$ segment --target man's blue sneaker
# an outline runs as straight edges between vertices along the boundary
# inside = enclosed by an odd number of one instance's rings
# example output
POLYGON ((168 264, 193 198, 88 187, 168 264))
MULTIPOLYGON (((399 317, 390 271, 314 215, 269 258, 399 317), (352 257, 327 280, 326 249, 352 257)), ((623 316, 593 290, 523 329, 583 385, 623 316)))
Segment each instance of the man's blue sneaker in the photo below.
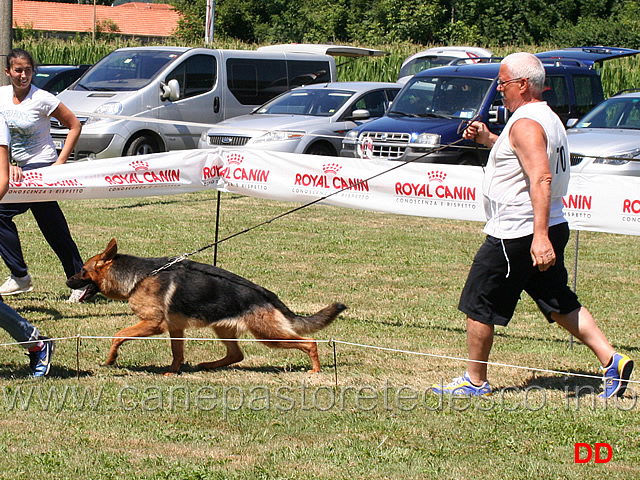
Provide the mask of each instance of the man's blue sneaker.
POLYGON ((467 372, 461 377, 454 378, 452 382, 446 385, 433 384, 432 391, 437 394, 446 394, 458 396, 483 396, 491 394, 492 390, 488 382, 485 381, 481 386, 475 386, 471 381, 467 372))
POLYGON ((51 365, 51 361, 55 348, 55 342, 45 337, 40 337, 39 340, 43 341, 44 345, 41 350, 34 352, 28 352, 30 359, 30 367, 34 377, 39 377, 46 376, 49 372, 51 365))
POLYGON ((627 356, 623 354, 614 353, 610 363, 607 367, 602 367, 603 374, 605 382, 604 387, 604 391, 598 396, 601 398, 610 398, 614 396, 621 397, 625 391, 628 385, 628 381, 631 375, 633 368, 633 361, 627 356))

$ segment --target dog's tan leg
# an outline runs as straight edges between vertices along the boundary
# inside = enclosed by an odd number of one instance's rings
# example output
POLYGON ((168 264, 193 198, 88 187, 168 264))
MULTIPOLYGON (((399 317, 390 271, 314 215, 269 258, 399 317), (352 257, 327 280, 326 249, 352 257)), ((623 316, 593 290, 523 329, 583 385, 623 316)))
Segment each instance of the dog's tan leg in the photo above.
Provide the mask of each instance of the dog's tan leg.
MULTIPOLYGON (((238 342, 234 340, 223 340, 223 344, 226 346, 227 352, 225 357, 217 361, 200 363, 198 366, 205 369, 210 369, 208 370, 224 367, 241 361, 244 359, 244 355, 239 347, 238 342)), ((214 326, 214 329, 218 337, 224 339, 230 339, 238 337, 235 329, 226 327, 214 326)))
POLYGON ((317 349, 317 345, 314 339, 302 337, 297 334, 289 327, 288 322, 280 312, 274 309, 258 312, 252 317, 248 318, 249 331, 259 340, 271 340, 263 343, 270 348, 279 348, 288 349, 295 348, 301 350, 309 356, 312 366, 311 372, 319 372, 321 368, 317 349))
MULTIPOLYGON (((321 367, 317 348, 317 344, 313 338, 307 338, 289 335, 284 335, 277 339, 284 340, 290 340, 292 341, 280 342, 276 341, 264 342, 263 343, 271 348, 281 348, 286 349, 295 348, 300 350, 307 354, 311 360, 312 368, 310 371, 316 373, 321 371, 321 367)), ((259 339, 263 338, 257 337, 259 339)))
POLYGON ((161 324, 146 321, 142 321, 134 325, 127 327, 116 333, 106 360, 106 365, 112 365, 116 360, 118 353, 118 349, 122 343, 128 340, 128 337, 146 337, 161 334, 165 332, 166 328, 161 324), (119 337, 125 337, 123 338, 117 338, 119 337))
POLYGON ((184 330, 175 330, 169 329, 169 333, 171 338, 171 347, 172 351, 173 359, 172 363, 168 371, 163 375, 168 376, 178 373, 184 361, 184 340, 178 339, 184 337, 184 330))

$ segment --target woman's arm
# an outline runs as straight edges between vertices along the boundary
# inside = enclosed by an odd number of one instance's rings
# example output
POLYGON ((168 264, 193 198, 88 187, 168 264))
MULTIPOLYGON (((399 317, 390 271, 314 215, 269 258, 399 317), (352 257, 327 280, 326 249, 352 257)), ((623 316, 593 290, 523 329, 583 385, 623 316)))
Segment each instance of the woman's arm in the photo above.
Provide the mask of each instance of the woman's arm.
POLYGON ((52 165, 58 165, 66 163, 67 160, 74 149, 78 141, 81 132, 82 126, 77 117, 61 102, 51 115, 58 120, 63 125, 69 129, 63 148, 58 156, 57 161, 52 165))
POLYGON ((8 146, 4 145, 0 145, 0 199, 2 199, 7 192, 9 188, 9 169, 8 150, 8 146))

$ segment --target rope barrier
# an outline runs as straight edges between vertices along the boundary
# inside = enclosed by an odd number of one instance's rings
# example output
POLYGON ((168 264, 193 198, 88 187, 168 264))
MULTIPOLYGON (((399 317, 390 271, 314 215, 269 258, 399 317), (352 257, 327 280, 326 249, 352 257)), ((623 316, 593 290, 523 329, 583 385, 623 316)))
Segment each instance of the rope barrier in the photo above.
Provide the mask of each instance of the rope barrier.
MULTIPOLYGON (((429 353, 364 344, 339 340, 332 338, 330 339, 319 339, 305 340, 320 344, 327 343, 333 350, 336 387, 338 385, 337 368, 337 358, 336 345, 340 344, 360 348, 396 353, 421 356, 463 362, 472 362, 485 364, 489 366, 509 368, 534 372, 573 377, 603 380, 603 376, 586 374, 557 370, 488 361, 471 360, 467 358, 429 353)), ((108 340, 118 339, 133 340, 161 341, 172 340, 195 341, 216 341, 223 342, 227 341, 246 342, 297 342, 301 340, 287 339, 268 339, 200 337, 126 337, 83 335, 79 334, 75 336, 49 338, 48 341, 55 341, 76 340, 76 364, 78 375, 80 359, 79 354, 81 339, 108 340)), ((21 345, 34 342, 9 342, 7 343, 0 343, 0 347, 21 345)), ((640 384, 640 380, 626 380, 630 384, 640 384)))

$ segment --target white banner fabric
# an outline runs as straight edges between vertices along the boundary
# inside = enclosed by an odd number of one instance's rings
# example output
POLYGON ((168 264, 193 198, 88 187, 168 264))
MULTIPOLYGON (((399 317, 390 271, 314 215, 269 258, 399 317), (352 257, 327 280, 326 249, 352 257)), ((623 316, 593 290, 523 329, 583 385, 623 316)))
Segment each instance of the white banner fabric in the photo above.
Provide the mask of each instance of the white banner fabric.
MULTIPOLYGON (((214 149, 210 150, 189 150, 73 163, 24 172, 23 182, 12 183, 3 203, 166 195, 213 189, 268 199, 307 203, 326 197, 322 203, 343 207, 379 211, 397 214, 479 221, 484 221, 481 186, 483 174, 482 167, 421 163, 403 164, 396 162, 305 155, 257 150, 214 149)), ((565 198, 565 213, 572 229, 635 235, 640 235, 640 177, 605 175, 596 176, 574 174, 571 179, 568 194, 565 198)))

